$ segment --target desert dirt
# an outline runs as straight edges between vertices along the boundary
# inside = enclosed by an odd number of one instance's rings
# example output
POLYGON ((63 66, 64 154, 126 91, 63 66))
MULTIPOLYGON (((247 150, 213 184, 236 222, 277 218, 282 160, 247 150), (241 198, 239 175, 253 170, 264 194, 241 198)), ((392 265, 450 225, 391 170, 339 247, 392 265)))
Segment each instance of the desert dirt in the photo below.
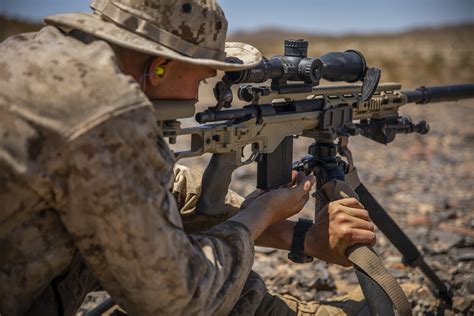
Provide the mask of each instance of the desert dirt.
MULTIPOLYGON (((386 146, 359 136, 351 137, 350 146, 362 181, 422 252, 427 262, 441 278, 451 285, 454 296, 453 308, 444 306, 433 295, 429 289, 428 282, 418 270, 403 265, 401 255, 379 231, 376 248, 386 266, 401 284, 412 304, 415 315, 474 315, 474 195, 472 189, 474 181, 474 100, 456 102, 422 105, 408 105, 402 108, 402 114, 411 116, 414 121, 426 120, 432 128, 427 135, 399 135, 394 142, 386 146)), ((382 68, 382 81, 398 81, 406 88, 412 88, 422 85, 474 82, 474 24, 436 29, 426 29, 397 34, 331 36, 293 33, 271 30, 249 33, 232 34, 230 39, 254 44, 267 56, 282 54, 283 40, 289 38, 303 38, 310 41, 310 56, 319 56, 327 52, 354 49, 361 51, 366 57, 368 64, 382 68)), ((357 286, 357 280, 352 270, 332 265, 316 260, 312 263, 301 265, 292 264, 286 257, 288 252, 257 247, 254 269, 263 276, 270 291, 282 294, 288 293, 304 300, 328 299, 335 295, 343 294, 357 286)), ((254 190, 256 182, 256 164, 239 168, 234 174, 231 189, 245 196, 254 190)), ((214 104, 211 91, 214 80, 202 86, 198 111, 214 104)), ((294 158, 302 157, 313 140, 300 138, 295 141, 294 158)), ((179 161, 199 171, 205 168, 209 155, 201 157, 179 161)), ((88 297, 79 314, 91 308, 106 297, 106 293, 97 293, 88 297)), ((311 199, 299 217, 313 218, 314 203, 311 199)), ((0 37, 19 32, 22 28, 9 22, 0 37), (14 31, 8 32, 8 25, 14 25, 14 31)), ((191 120, 186 120, 185 125, 197 124, 191 120)), ((30 25, 28 30, 35 28, 30 25)))

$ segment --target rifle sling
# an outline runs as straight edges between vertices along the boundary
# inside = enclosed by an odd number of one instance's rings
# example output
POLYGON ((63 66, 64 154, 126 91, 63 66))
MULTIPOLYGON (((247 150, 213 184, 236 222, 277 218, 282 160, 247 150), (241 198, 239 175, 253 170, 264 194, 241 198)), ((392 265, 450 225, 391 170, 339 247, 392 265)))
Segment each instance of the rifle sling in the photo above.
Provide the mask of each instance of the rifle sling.
MULTIPOLYGON (((348 259, 357 267, 364 272, 382 288, 391 300, 395 308, 400 316, 407 316, 412 315, 411 306, 405 294, 396 280, 385 268, 381 260, 371 247, 364 245, 356 245, 348 248, 348 259)), ((325 195, 329 201, 350 197, 359 198, 348 182, 334 180, 326 183, 321 189, 321 193, 325 195)))
POLYGON ((381 287, 389 297, 400 316, 412 315, 411 306, 405 294, 395 279, 386 269, 378 256, 371 247, 363 246, 355 246, 351 251, 348 257, 351 262, 363 271, 381 287))

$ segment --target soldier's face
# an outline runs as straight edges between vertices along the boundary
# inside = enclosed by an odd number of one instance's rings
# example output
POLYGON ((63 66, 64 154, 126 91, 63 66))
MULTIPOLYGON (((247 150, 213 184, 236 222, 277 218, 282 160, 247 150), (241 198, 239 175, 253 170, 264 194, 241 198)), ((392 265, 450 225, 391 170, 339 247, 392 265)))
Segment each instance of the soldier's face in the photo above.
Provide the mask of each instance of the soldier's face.
MULTIPOLYGON (((161 65, 166 70, 163 76, 152 75, 148 78, 149 82, 146 87, 145 92, 150 99, 166 99, 185 100, 198 99, 198 92, 200 83, 206 79, 216 76, 216 70, 206 66, 195 65, 174 60, 173 60, 161 65)), ((153 70, 157 65, 156 63, 152 63, 153 70)))

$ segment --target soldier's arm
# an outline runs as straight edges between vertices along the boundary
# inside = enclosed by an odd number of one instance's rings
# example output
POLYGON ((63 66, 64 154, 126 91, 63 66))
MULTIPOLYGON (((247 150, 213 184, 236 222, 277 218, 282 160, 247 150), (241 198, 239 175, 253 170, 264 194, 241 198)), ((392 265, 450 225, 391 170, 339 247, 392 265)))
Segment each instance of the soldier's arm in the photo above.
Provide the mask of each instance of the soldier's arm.
POLYGON ((250 232, 244 225, 234 222, 224 222, 203 234, 187 235, 183 232, 181 222, 174 198, 170 191, 173 176, 171 168, 173 162, 164 146, 156 146, 158 134, 149 110, 137 110, 131 113, 112 119, 82 136, 70 144, 65 154, 69 160, 67 179, 68 198, 61 212, 62 219, 67 229, 71 234, 87 263, 104 287, 120 305, 133 315, 227 314, 236 301, 253 263, 253 243, 250 232))

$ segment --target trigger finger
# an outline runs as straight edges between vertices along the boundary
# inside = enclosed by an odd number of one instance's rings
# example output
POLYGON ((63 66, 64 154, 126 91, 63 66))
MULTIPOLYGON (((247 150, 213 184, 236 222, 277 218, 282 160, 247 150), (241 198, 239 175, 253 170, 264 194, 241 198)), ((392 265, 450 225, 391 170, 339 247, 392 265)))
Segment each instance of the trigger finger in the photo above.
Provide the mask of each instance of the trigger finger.
POLYGON ((303 172, 297 172, 292 181, 292 186, 293 188, 297 188, 303 185, 304 185, 304 180, 306 176, 305 175, 303 172))

